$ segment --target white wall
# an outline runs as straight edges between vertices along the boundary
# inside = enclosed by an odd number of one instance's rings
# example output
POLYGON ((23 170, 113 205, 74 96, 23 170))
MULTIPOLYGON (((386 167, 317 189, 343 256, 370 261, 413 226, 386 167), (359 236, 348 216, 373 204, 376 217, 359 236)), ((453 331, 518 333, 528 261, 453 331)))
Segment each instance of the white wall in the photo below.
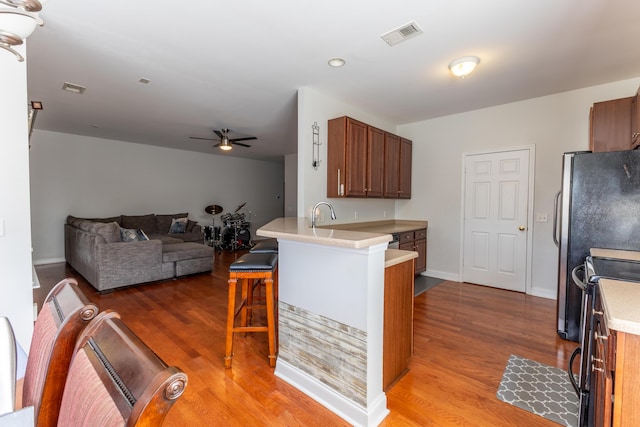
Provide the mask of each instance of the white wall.
MULTIPOLYGON (((0 158, 0 232, 0 316, 8 317, 14 329, 17 341, 25 350, 29 350, 33 326, 33 305, 29 185, 27 106, 26 62, 18 62, 13 54, 0 49, 0 67, 3 85, 0 97, 0 144, 2 151, 0 158)), ((24 45, 16 48, 26 57, 24 45)))
POLYGON ((640 83, 640 78, 613 83, 435 119, 399 126, 397 132, 413 141, 412 200, 396 202, 396 215, 399 219, 423 218, 429 220, 428 239, 428 274, 455 280, 459 280, 461 216, 461 176, 462 156, 464 152, 475 152, 497 148, 536 145, 534 212, 548 213, 548 223, 534 223, 533 238, 532 281, 529 293, 550 298, 556 298, 557 249, 552 240, 553 197, 560 188, 561 156, 563 152, 588 149, 589 107, 595 102, 634 95, 640 83))
MULTIPOLYGON (((334 206, 337 216, 336 223, 349 223, 384 219, 386 213, 386 218, 393 218, 395 214, 395 201, 388 199, 359 199, 337 198, 327 199, 326 193, 327 153, 327 120, 343 116, 348 116, 389 132, 396 133, 395 125, 372 115, 343 101, 328 97, 313 89, 307 87, 298 89, 298 207, 297 216, 310 218, 312 208, 318 201, 327 200, 334 206), (320 165, 316 171, 312 165, 313 158, 312 145, 312 126, 316 121, 318 125, 320 134, 320 165)), ((322 222, 326 224, 331 221, 325 209, 320 211, 322 222)))
POLYGON ((240 204, 247 202, 242 211, 252 223, 251 236, 255 237, 255 229, 283 214, 284 171, 282 163, 250 160, 218 155, 212 155, 132 143, 36 130, 32 136, 32 146, 30 151, 32 204, 32 224, 34 259, 36 264, 64 261, 63 225, 68 214, 80 217, 107 217, 120 214, 139 215, 151 213, 170 213, 189 212, 189 217, 204 225, 211 225, 213 217, 203 211, 206 206, 216 204, 224 208, 223 214, 215 216, 216 226, 222 226, 221 215, 228 212, 234 212, 240 204))
POLYGON ((285 185, 284 208, 284 217, 297 217, 297 209, 298 197, 297 192, 298 188, 297 183, 297 173, 298 167, 297 162, 298 156, 295 154, 285 155, 285 162, 284 179, 285 185))

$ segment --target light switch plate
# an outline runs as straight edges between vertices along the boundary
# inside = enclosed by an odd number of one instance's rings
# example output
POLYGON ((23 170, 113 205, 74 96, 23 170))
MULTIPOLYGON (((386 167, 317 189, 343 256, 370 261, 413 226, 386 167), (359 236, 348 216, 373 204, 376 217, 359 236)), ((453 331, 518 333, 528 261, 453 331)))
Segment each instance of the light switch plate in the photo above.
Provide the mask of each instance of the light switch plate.
POLYGON ((536 222, 548 222, 548 214, 546 213, 536 213, 536 222))

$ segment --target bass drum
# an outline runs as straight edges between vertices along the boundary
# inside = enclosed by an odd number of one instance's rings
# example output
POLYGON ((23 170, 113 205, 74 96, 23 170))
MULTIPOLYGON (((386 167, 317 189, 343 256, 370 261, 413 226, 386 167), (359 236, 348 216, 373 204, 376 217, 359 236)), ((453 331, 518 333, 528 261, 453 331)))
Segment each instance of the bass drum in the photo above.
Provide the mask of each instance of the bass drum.
POLYGON ((249 229, 243 229, 238 231, 238 244, 244 247, 249 247, 251 239, 251 234, 249 229))

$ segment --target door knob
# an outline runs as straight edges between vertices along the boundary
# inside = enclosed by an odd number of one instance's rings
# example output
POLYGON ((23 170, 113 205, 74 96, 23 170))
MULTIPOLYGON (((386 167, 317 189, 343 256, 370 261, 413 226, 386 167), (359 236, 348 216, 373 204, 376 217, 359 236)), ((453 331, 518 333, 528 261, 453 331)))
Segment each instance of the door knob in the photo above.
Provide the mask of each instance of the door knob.
POLYGON ((519 226, 519 228, 517 228, 521 231, 524 231, 525 230, 525 226, 521 226, 523 225, 519 226))

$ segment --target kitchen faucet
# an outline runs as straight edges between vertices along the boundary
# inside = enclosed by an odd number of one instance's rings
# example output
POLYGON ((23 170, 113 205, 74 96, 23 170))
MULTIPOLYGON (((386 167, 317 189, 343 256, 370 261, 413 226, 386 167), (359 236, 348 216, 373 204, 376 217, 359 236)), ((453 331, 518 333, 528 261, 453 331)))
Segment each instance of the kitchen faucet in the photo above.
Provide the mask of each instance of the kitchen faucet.
POLYGON ((312 212, 312 227, 315 228, 316 226, 316 212, 317 208, 321 205, 326 205, 329 207, 330 211, 331 219, 334 220, 336 219, 336 215, 333 206, 329 203, 325 201, 320 201, 322 202, 319 202, 313 207, 312 212))

